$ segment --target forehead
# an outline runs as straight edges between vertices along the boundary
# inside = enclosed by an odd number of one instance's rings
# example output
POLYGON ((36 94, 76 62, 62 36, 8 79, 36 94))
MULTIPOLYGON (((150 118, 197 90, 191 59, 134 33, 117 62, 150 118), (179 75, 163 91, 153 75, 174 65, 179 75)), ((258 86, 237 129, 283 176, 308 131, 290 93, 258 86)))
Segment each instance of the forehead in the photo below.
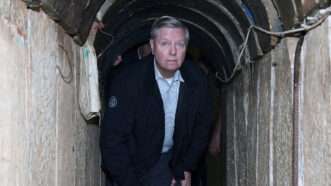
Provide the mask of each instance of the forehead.
POLYGON ((156 33, 156 39, 162 39, 179 40, 185 40, 185 30, 182 28, 177 28, 165 27, 161 27, 156 33))

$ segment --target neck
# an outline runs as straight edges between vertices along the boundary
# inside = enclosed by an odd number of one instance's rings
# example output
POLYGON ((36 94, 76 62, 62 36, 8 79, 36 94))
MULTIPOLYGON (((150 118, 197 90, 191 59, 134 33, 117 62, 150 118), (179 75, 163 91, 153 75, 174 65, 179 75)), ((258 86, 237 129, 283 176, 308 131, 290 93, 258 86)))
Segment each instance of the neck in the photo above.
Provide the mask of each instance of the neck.
POLYGON ((160 69, 159 70, 162 76, 166 79, 172 78, 174 76, 175 72, 165 72, 160 69))

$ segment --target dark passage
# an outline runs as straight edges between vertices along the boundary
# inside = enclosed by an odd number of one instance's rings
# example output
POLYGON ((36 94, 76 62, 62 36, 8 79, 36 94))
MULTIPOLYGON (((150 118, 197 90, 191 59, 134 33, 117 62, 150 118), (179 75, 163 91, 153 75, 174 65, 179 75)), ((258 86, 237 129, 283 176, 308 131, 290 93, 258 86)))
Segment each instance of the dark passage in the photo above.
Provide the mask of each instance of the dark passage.
MULTIPOLYGON (((150 27, 155 18, 164 15, 169 15, 177 17, 181 20, 189 27, 191 36, 189 45, 187 58, 196 63, 203 63, 203 67, 209 74, 211 83, 215 88, 212 93, 219 99, 215 99, 220 110, 225 110, 225 103, 222 91, 225 87, 225 82, 230 82, 233 77, 234 69, 237 63, 246 63, 251 59, 255 59, 267 52, 271 49, 271 38, 264 35, 252 35, 248 41, 248 50, 239 62, 238 57, 250 25, 255 24, 268 30, 272 25, 279 25, 278 21, 270 22, 264 6, 261 2, 247 3, 237 3, 233 1, 225 2, 216 2, 199 0, 195 1, 171 1, 117 1, 109 8, 102 21, 105 26, 104 31, 97 34, 95 45, 99 58, 99 67, 101 74, 102 90, 108 90, 109 79, 114 74, 113 65, 120 55, 124 64, 131 61, 135 61, 138 57, 137 54, 142 46, 147 43, 150 36, 150 27)), ((221 114, 221 118, 223 126, 221 132, 221 152, 218 158, 208 155, 206 159, 207 165, 208 185, 213 186, 226 185, 226 139, 225 114, 221 114)), ((103 95, 107 95, 107 91, 103 91, 103 95)), ((281 29, 274 26, 274 29, 281 29)))

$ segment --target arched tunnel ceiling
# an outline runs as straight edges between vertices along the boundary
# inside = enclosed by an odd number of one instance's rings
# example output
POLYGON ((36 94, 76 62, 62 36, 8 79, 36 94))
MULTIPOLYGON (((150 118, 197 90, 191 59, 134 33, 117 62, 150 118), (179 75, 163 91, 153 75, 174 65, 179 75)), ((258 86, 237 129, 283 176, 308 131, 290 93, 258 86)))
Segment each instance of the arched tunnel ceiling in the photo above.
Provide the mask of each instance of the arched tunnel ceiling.
MULTIPOLYGON (((102 21, 105 25, 104 30, 113 36, 111 45, 109 45, 109 36, 99 33, 96 38, 95 44, 98 53, 103 52, 106 47, 109 52, 104 54, 108 57, 108 62, 102 63, 103 69, 108 69, 109 61, 114 60, 117 55, 121 54, 130 48, 149 39, 149 35, 150 27, 155 18, 164 15, 169 15, 174 16, 180 19, 188 25, 192 38, 190 42, 190 46, 200 48, 211 61, 216 71, 223 72, 227 75, 231 73, 239 54, 240 47, 244 40, 250 24, 254 24, 269 30, 277 27, 274 25, 280 25, 277 18, 270 19, 270 12, 266 11, 269 5, 259 2, 255 2, 252 8, 242 2, 236 1, 197 0, 193 1, 189 0, 163 0, 158 1, 148 0, 139 0, 133 1, 121 0, 117 0, 107 11, 102 21)), ((271 38, 264 35, 259 35, 259 37, 251 37, 249 44, 249 53, 252 58, 256 58, 271 49, 271 38)))
MULTIPOLYGON (((142 0, 22 0, 26 3, 27 7, 35 10, 39 10, 41 9, 64 28, 68 34, 72 36, 79 45, 83 45, 86 40, 91 26, 100 8, 104 4, 114 3, 122 2, 119 4, 131 4, 142 0)), ((241 11, 235 8, 237 5, 246 4, 254 13, 256 21, 259 25, 263 25, 263 19, 270 19, 264 16, 266 11, 268 12, 275 8, 285 29, 288 29, 299 23, 316 8, 321 8, 329 6, 331 2, 330 0, 253 0, 205 0, 206 2, 215 3, 221 3, 226 6, 229 10, 233 10, 237 13, 241 11), (269 6, 268 4, 272 4, 274 6, 269 6)), ((155 0, 145 1, 153 4, 158 1, 155 0)), ((190 2, 191 3, 197 5, 197 1, 190 2)), ((242 20, 238 19, 240 22, 244 22, 242 20)))
MULTIPOLYGON (((169 15, 176 16, 188 25, 191 31, 192 39, 190 42, 191 46, 200 48, 205 54, 211 58, 214 68, 218 71, 225 71, 228 75, 233 67, 238 55, 242 43, 250 25, 256 25, 267 30, 279 31, 283 29, 288 29, 300 23, 312 10, 330 5, 329 0, 217 0, 108 0, 105 1, 112 4, 106 9, 106 13, 102 20, 106 26, 104 31, 112 34, 113 38, 100 33, 97 34, 95 45, 98 53, 107 50, 106 55, 112 59, 119 53, 148 39, 150 26, 154 19, 162 15, 169 15), (112 39, 111 45, 108 45, 112 39)), ((79 45, 84 44, 97 13, 105 0, 28 0, 24 0, 29 8, 45 11, 48 15, 62 26, 74 39, 79 45)), ((271 38, 258 32, 248 41, 249 54, 252 59, 260 56, 269 51, 275 43, 271 38)), ((106 73, 110 63, 102 62, 100 68, 104 74, 106 73)))

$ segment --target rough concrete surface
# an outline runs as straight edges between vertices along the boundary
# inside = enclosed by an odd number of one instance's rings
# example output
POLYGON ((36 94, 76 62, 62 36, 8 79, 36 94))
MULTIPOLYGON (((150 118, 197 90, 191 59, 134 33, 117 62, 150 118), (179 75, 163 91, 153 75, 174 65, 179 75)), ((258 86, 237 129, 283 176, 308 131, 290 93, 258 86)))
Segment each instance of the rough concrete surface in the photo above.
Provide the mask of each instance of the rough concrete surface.
POLYGON ((292 185, 292 107, 292 80, 291 65, 286 44, 283 40, 275 49, 253 65, 247 65, 230 86, 227 87, 227 119, 227 142, 228 140, 227 149, 227 165, 228 169, 227 178, 227 185, 259 185, 263 186, 270 185, 292 185))
POLYGON ((285 38, 269 53, 252 65, 246 65, 242 71, 231 84, 226 87, 227 95, 226 101, 227 161, 227 185, 245 185, 249 186, 254 185, 263 186, 270 185, 292 185, 297 182, 299 186, 307 185, 322 186, 331 184, 331 138, 331 86, 330 82, 331 76, 331 17, 322 25, 306 34, 301 53, 297 58, 301 56, 300 65, 295 67, 295 50, 299 40, 295 38, 285 38), (294 89, 294 69, 299 70, 298 89, 294 89), (294 105, 294 95, 298 100, 298 104, 294 105), (298 113, 298 119, 294 123, 294 117, 298 113))
POLYGON ((320 26, 306 35, 302 50, 300 75, 301 77, 300 82, 302 85, 300 88, 300 113, 299 117, 300 123, 299 127, 300 131, 299 136, 301 136, 300 157, 300 184, 318 186, 331 185, 331 114, 331 86, 330 82, 331 76, 331 52, 330 54, 331 42, 330 38, 331 32, 331 18, 330 18, 320 26))
POLYGON ((0 54, 1 58, 0 79, 0 178, 0 185, 7 186, 79 186, 86 185, 93 186, 100 185, 101 172, 99 168, 98 133, 98 126, 88 126, 80 114, 77 101, 78 84, 76 75, 80 58, 79 49, 57 24, 50 20, 44 13, 28 10, 23 2, 18 0, 0 1, 0 54), (66 75, 70 72, 68 64, 73 66, 74 72, 73 80, 69 84, 60 77, 59 71, 66 75))

